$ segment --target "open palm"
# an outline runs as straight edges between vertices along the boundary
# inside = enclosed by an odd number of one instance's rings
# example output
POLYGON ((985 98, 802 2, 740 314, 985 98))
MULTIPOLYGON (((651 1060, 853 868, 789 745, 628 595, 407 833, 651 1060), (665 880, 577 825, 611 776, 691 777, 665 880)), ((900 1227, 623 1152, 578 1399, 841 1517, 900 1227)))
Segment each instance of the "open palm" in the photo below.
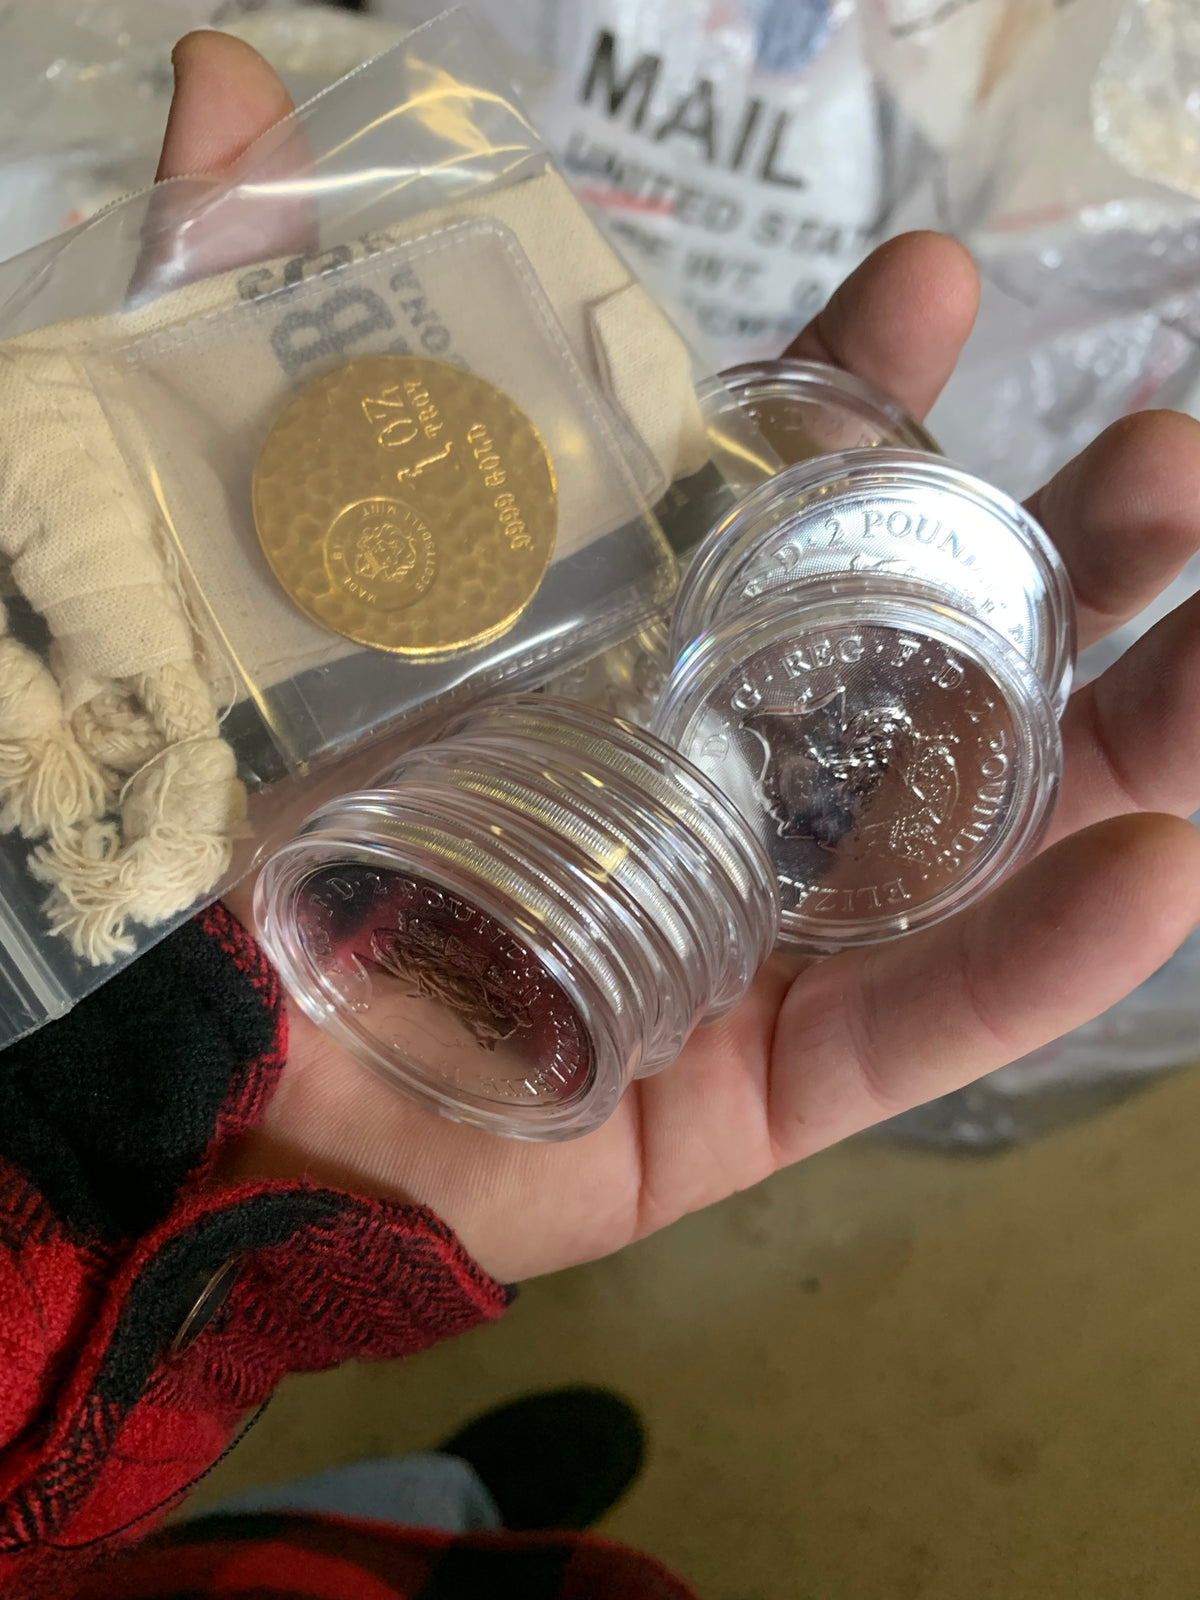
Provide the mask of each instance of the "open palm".
MULTIPOLYGON (((1200 596, 1164 620, 1096 684, 1075 694, 1064 719, 1066 778, 1051 841, 1036 860, 975 906, 944 924, 893 944, 809 964, 775 958, 734 1016, 697 1034, 667 1073, 635 1086, 603 1129, 566 1145, 515 1144, 442 1120, 395 1095, 296 1012, 287 1067, 262 1127, 235 1152, 229 1170, 311 1179, 422 1202, 446 1218, 485 1268, 513 1280, 604 1254, 874 1122, 960 1086, 1098 1014, 1147 977, 1200 921, 1200 835, 1183 820, 1200 802, 1200 596)), ((1037 495, 1032 508, 1058 545, 1076 587, 1084 645, 1141 611, 1200 544, 1200 423, 1161 411, 1127 419, 1109 430, 1037 495)), ((919 416, 927 410, 952 370, 976 312, 978 281, 966 252, 946 238, 913 234, 878 250, 793 345, 791 353, 838 363, 887 390, 919 416)), ((238 42, 208 33, 184 40, 177 55, 178 85, 159 175, 219 169, 287 108, 281 88, 264 63, 238 42)), ((231 902, 244 916, 249 896, 244 888, 231 902)))

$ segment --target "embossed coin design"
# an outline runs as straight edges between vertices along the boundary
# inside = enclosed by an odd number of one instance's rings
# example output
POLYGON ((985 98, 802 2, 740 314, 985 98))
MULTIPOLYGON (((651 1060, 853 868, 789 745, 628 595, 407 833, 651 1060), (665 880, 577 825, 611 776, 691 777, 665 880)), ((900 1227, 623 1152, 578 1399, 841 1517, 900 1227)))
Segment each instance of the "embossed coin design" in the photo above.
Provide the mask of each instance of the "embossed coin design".
POLYGON ((814 952, 871 943, 941 920, 983 892, 1038 839, 1050 815, 1061 763, 1058 727, 1042 685, 1017 651, 974 619, 925 599, 919 590, 888 596, 847 594, 844 580, 798 608, 793 599, 765 604, 751 616, 723 625, 696 643, 677 670, 655 716, 654 729, 717 783, 754 826, 772 859, 782 892, 784 943, 814 952))
POLYGON ((439 656, 480 645, 509 629, 535 596, 551 559, 558 521, 554 469, 535 425, 504 392, 478 376, 431 359, 389 355, 358 359, 317 379, 293 398, 274 421, 259 454, 253 477, 253 512, 263 551, 282 586, 311 618, 358 643, 409 656, 439 656))
POLYGON ((354 597, 385 612, 400 610, 410 605, 429 589, 436 571, 434 540, 428 527, 415 511, 394 499, 372 498, 350 504, 335 519, 326 542, 326 565, 332 583, 354 597))
POLYGON ((315 950, 327 947, 347 971, 372 984, 376 1000, 372 1022, 413 1047, 419 1040, 436 1047, 439 1071, 449 1082, 498 1102, 557 1103, 585 1088, 592 1068, 591 1046, 578 1011, 532 953, 495 920, 456 894, 424 879, 385 868, 348 862, 318 870, 303 883, 304 937, 315 950))

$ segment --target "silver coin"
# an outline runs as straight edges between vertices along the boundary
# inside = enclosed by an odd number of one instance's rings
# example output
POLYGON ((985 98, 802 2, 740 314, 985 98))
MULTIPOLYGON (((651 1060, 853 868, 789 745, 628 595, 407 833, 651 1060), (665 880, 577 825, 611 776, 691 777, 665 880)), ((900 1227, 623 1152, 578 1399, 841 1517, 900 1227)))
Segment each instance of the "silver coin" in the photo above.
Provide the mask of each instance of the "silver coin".
POLYGON ((1015 652, 965 618, 916 600, 881 602, 865 617, 854 603, 837 596, 798 615, 785 603, 708 635, 678 671, 656 717, 655 729, 719 785, 753 826, 770 857, 781 889, 785 943, 821 951, 877 941, 939 920, 983 892, 1036 838, 1048 818, 1058 778, 1058 728, 1042 688, 1015 652))
POLYGON ((569 1101, 587 1088, 594 1064, 583 1019, 563 987, 545 970, 534 953, 478 907, 431 880, 378 863, 345 860, 317 868, 298 885, 294 901, 301 950, 328 994, 336 996, 350 1025, 392 1052, 400 1052, 437 1080, 489 1102, 546 1104, 569 1101))

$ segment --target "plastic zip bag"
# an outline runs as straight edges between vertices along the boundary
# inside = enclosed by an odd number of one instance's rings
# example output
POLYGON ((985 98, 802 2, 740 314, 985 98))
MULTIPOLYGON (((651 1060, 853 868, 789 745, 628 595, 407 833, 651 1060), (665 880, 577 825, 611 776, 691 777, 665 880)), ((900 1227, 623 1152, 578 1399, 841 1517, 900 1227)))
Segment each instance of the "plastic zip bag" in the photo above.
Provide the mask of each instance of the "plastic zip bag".
MULTIPOLYGON (((0 646, 0 772, 6 833, 0 846, 0 1044, 60 1012, 245 868, 323 794, 370 777, 417 724, 494 684, 534 683, 624 635, 662 607, 675 581, 675 558, 650 508, 669 493, 676 520, 718 472, 686 345, 586 219, 494 66, 488 43, 459 9, 425 25, 263 137, 228 178, 169 182, 0 267, 0 429, 3 543, 17 593, 0 646), (297 393, 360 358, 409 363, 391 389, 363 391, 353 427, 374 429, 394 487, 370 506, 352 555, 366 573, 386 544, 394 584, 426 589, 403 562, 439 539, 435 460, 448 460, 484 509, 489 550, 519 549, 522 524, 486 427, 465 416, 422 456, 413 454, 440 424, 426 381, 454 395, 457 373, 494 390, 540 442, 553 478, 558 527, 543 577, 500 627, 423 654, 382 652, 341 636, 280 588, 250 514, 255 459, 277 418, 297 393)), ((319 583, 358 582, 330 528, 317 528, 319 583)), ((444 560, 446 608, 459 604, 461 563, 444 560)), ((320 477, 301 451, 292 474, 301 492, 320 477)), ((335 480, 337 450, 317 440, 335 480)))

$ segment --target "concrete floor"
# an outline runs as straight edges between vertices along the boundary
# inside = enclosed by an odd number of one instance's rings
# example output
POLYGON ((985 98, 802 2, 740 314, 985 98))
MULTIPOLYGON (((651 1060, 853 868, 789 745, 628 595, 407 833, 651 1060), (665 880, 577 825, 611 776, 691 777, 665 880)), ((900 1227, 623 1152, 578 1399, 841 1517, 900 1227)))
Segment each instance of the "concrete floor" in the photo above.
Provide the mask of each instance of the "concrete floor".
POLYGON ((609 1261, 528 1285, 507 1320, 402 1365, 353 1368, 289 1381, 259 1426, 207 1482, 194 1503, 359 1456, 424 1448, 487 1405, 535 1388, 581 1379, 621 1388, 645 1413, 653 1452, 646 1474, 604 1530, 659 1556, 712 1600, 1196 1600, 1200 1583, 1200 1071, 1192 1071, 1076 1128, 1000 1158, 958 1160, 859 1143, 841 1147, 609 1261))

